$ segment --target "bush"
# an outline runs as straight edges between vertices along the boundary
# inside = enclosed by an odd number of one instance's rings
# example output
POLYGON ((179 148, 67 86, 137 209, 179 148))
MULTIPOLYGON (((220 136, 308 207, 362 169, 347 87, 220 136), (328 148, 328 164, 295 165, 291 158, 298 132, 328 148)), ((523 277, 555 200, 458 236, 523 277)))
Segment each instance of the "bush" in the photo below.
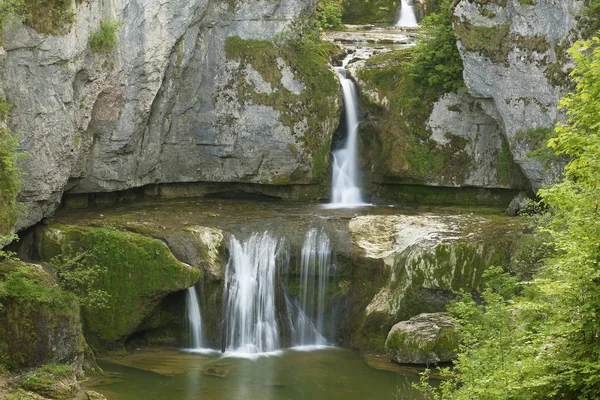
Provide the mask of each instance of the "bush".
POLYGON ((122 24, 120 21, 102 21, 98 30, 91 33, 89 39, 89 45, 94 52, 102 52, 107 53, 115 49, 118 42, 117 34, 122 24))
POLYGON ((320 30, 328 30, 339 29, 343 27, 342 20, 342 9, 341 0, 321 0, 317 6, 314 18, 316 28, 320 30))

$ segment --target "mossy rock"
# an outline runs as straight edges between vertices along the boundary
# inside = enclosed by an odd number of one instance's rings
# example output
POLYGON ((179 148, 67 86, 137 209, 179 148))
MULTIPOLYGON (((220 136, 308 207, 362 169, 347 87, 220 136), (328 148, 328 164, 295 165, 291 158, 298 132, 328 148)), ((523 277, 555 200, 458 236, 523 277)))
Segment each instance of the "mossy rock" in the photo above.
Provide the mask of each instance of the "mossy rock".
POLYGON ((343 5, 344 9, 342 17, 343 24, 384 24, 389 25, 395 22, 398 17, 401 3, 400 0, 374 0, 370 1, 360 0, 344 0, 343 5))
POLYGON ((81 324, 78 304, 74 296, 61 290, 51 276, 38 265, 15 263, 0 263, 0 325, 0 363, 10 369, 38 366, 47 363, 59 363, 72 362, 82 356, 85 342, 81 334, 81 324))
POLYGON ((167 294, 190 287, 199 280, 200 271, 177 260, 163 242, 149 237, 133 233, 101 228, 60 225, 54 225, 45 229, 42 236, 41 256, 44 261, 50 262, 58 255, 65 257, 79 257, 81 265, 106 267, 106 271, 100 275, 95 285, 97 290, 104 290, 109 296, 106 307, 90 305, 83 308, 84 331, 91 346, 97 351, 121 345, 141 324, 167 294))
POLYGON ((20 376, 18 382, 19 386, 24 389, 44 396, 53 399, 71 399, 76 395, 79 389, 79 385, 76 379, 73 369, 70 365, 60 364, 49 364, 27 373, 20 376))
POLYGON ((386 352, 391 361, 403 364, 432 364, 451 361, 456 357, 456 351, 458 347, 458 335, 455 330, 455 324, 447 313, 432 313, 430 314, 420 314, 407 321, 400 322, 393 326, 388 335, 385 345, 386 352))

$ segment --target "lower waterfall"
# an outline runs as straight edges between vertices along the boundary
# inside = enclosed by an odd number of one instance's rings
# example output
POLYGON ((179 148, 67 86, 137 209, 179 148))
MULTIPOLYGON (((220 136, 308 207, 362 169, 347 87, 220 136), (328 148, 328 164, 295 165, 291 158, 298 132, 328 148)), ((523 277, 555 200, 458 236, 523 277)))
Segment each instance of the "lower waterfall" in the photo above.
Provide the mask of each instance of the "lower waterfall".
POLYGON ((275 298, 275 285, 276 261, 278 241, 270 236, 267 231, 262 234, 253 234, 247 241, 240 242, 235 237, 231 237, 230 259, 227 265, 225 275, 225 293, 224 297, 225 305, 225 348, 228 352, 247 353, 258 353, 271 352, 279 349, 279 331, 276 319, 275 298))
POLYGON ((202 324, 200 307, 197 292, 195 286, 193 286, 187 289, 186 297, 187 313, 187 319, 189 327, 190 346, 190 350, 197 350, 201 349, 203 345, 202 334, 202 324))
POLYGON ((267 353, 281 350, 281 342, 289 343, 293 346, 322 346, 327 344, 325 332, 329 333, 334 325, 333 320, 325 308, 328 284, 335 271, 335 267, 332 261, 332 247, 326 231, 313 228, 309 230, 305 236, 298 265, 290 265, 290 257, 284 245, 284 240, 275 238, 268 232, 254 234, 243 241, 232 236, 230 246, 230 258, 225 271, 223 331, 223 348, 227 353, 248 354, 267 353), (293 280, 296 289, 292 295, 286 291, 282 275, 287 275, 287 281, 293 280), (289 341, 281 339, 289 332, 289 341))
POLYGON ((293 328, 293 334, 292 341, 293 345, 298 346, 327 345, 327 341, 324 336, 326 329, 325 314, 325 299, 330 275, 335 268, 331 261, 331 244, 328 235, 324 231, 313 228, 307 232, 301 253, 300 280, 297 314, 293 328))

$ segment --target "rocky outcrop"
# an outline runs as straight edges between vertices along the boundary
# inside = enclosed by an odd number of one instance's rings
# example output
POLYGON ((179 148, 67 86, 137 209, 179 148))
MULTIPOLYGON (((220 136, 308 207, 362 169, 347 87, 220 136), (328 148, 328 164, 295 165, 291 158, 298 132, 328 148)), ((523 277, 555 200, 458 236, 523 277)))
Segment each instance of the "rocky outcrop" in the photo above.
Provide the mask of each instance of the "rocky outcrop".
POLYGON ((393 326, 389 333, 385 344, 386 352, 392 361, 402 364, 431 364, 450 361, 455 358, 458 347, 458 335, 455 331, 455 324, 450 316, 445 313, 434 313, 428 314, 422 313, 406 321, 400 322, 393 326))
POLYGON ((482 103, 484 111, 498 122, 507 140, 511 153, 535 191, 556 176, 556 170, 547 168, 544 162, 531 157, 529 152, 540 147, 543 142, 543 131, 552 129, 556 121, 562 118, 557 108, 559 99, 565 94, 566 74, 569 63, 566 50, 573 39, 577 13, 584 3, 578 0, 568 0, 557 2, 534 1, 526 2, 514 0, 496 1, 461 0, 454 10, 455 21, 454 28, 458 38, 458 45, 464 65, 464 80, 472 97, 487 100, 482 103))
POLYGON ((386 333, 394 323, 410 318, 420 313, 444 312, 446 306, 454 297, 453 293, 458 290, 479 291, 482 281, 481 277, 486 268, 492 265, 509 266, 509 244, 515 231, 520 229, 518 222, 493 223, 494 229, 485 228, 491 221, 476 216, 471 218, 429 215, 412 216, 408 215, 370 215, 353 218, 349 224, 352 242, 360 260, 359 264, 370 271, 374 280, 382 267, 386 275, 378 281, 377 287, 362 287, 362 293, 367 300, 358 312, 363 314, 354 328, 350 341, 353 346, 374 351, 382 351, 386 333))
MULTIPOLYGON (((158 183, 187 182, 235 182, 278 185, 323 183, 323 176, 315 176, 314 171, 327 165, 327 153, 338 118, 338 93, 309 93, 309 77, 303 76, 285 56, 277 60, 277 78, 263 76, 256 65, 226 55, 225 45, 227 38, 270 40, 281 38, 299 16, 312 10, 315 1, 280 0, 224 1, 209 0, 164 4, 146 0, 122 0, 114 2, 74 2, 74 24, 60 36, 40 34, 26 25, 7 31, 4 37, 4 50, 0 56, 0 80, 4 97, 12 104, 11 124, 14 130, 22 133, 21 146, 30 156, 23 162, 24 182, 20 197, 27 209, 19 227, 29 226, 55 211, 64 191, 81 193, 118 191, 158 183), (88 44, 90 34, 98 30, 101 21, 120 21, 117 49, 108 52, 94 51, 88 44), (297 109, 321 109, 334 111, 312 123, 297 109), (286 102, 279 101, 282 95, 296 96, 286 102), (242 92, 259 94, 252 97, 239 97, 242 92), (283 103, 287 111, 274 106, 283 103)), ((324 69, 333 82, 335 76, 322 65, 313 65, 313 70, 324 69)))
POLYGON ((44 231, 41 244, 41 258, 49 263, 73 266, 74 273, 86 277, 91 273, 95 274, 93 283, 81 282, 82 287, 75 286, 72 290, 81 291, 88 301, 91 289, 102 290, 104 294, 96 300, 87 302, 82 310, 86 338, 92 347, 97 351, 122 345, 127 338, 137 331, 145 320, 168 294, 185 289, 195 284, 200 276, 199 270, 177 260, 163 242, 138 234, 101 228, 61 225, 54 225, 44 231))
MULTIPOLYGON (((368 174, 373 184, 375 194, 386 199, 396 199, 399 193, 404 201, 408 200, 406 185, 418 185, 422 187, 449 188, 524 189, 529 185, 519 168, 514 162, 508 144, 498 123, 485 112, 488 100, 472 98, 466 90, 445 94, 435 101, 424 97, 419 107, 407 106, 407 100, 399 97, 412 95, 405 92, 401 85, 422 84, 398 77, 410 73, 404 66, 410 52, 399 51, 376 55, 370 59, 353 63, 349 68, 360 89, 362 106, 369 113, 362 126, 365 154, 364 163, 370 166, 368 174), (395 185, 404 187, 387 189, 395 185), (403 100, 404 107, 397 106, 403 100)), ((470 204, 489 201, 478 194, 473 194, 470 204)), ((438 202, 429 195, 429 198, 417 199, 417 202, 438 202)))

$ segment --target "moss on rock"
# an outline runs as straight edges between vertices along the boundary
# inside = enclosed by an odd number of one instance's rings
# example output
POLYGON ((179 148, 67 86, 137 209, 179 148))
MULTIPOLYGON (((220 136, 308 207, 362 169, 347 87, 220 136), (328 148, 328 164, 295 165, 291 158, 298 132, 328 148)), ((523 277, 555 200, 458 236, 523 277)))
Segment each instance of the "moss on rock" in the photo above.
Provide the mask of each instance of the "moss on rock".
POLYGON ((85 342, 82 336, 79 309, 75 296, 60 289, 50 274, 37 265, 4 262, 0 264, 0 326, 0 363, 9 369, 38 366, 50 362, 60 363, 72 362, 82 355, 85 342))
MULTIPOLYGON (((334 74, 329 68, 329 56, 335 46, 330 43, 309 37, 291 38, 280 44, 262 40, 246 40, 236 36, 227 38, 225 48, 227 58, 238 62, 236 77, 233 82, 236 86, 239 101, 242 107, 245 103, 269 106, 279 111, 279 119, 282 124, 290 129, 297 143, 289 143, 296 149, 291 153, 297 158, 307 154, 311 166, 309 180, 314 183, 326 183, 328 175, 328 156, 331 138, 339 120, 338 100, 339 86, 334 74), (248 67, 257 72, 264 82, 262 90, 249 83, 247 75, 248 67)), ((300 176, 278 176, 266 183, 285 185, 302 180, 300 176)))
POLYGON ((194 284, 199 278, 200 274, 198 270, 175 259, 165 244, 158 240, 133 233, 101 228, 61 225, 54 225, 45 229, 42 236, 41 255, 43 260, 49 262, 58 255, 65 257, 78 257, 81 264, 87 267, 98 266, 106 268, 97 281, 96 289, 104 290, 109 295, 106 306, 98 306, 91 304, 83 308, 82 313, 86 337, 91 346, 98 351, 122 344, 138 327, 168 293, 184 289, 194 284))
POLYGON ((380 24, 391 25, 397 18, 401 4, 400 0, 373 0, 369 1, 361 0, 343 0, 343 9, 342 22, 348 24, 380 24))
POLYGON ((389 332, 385 345, 386 353, 391 360, 398 363, 427 364, 452 361, 455 357, 458 346, 458 335, 455 329, 455 324, 447 313, 433 313, 431 314, 420 314, 407 321, 398 322, 389 332))

